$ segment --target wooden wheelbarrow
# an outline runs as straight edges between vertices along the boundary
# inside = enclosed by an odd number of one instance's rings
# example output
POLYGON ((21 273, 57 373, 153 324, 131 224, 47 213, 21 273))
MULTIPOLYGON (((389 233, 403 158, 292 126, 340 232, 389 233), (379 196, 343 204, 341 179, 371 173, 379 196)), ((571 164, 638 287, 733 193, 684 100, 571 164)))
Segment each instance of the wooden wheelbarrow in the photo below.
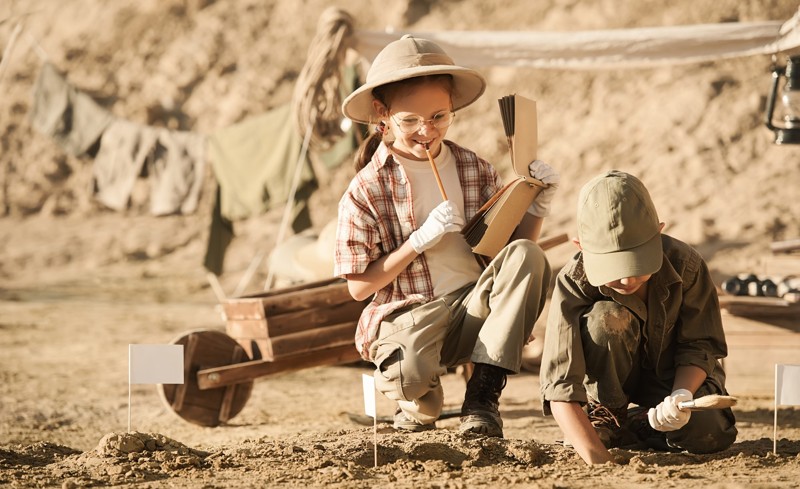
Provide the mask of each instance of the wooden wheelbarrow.
POLYGON ((190 331, 173 340, 172 344, 184 345, 184 384, 159 384, 158 391, 164 404, 186 421, 203 426, 213 427, 230 420, 241 411, 251 395, 254 379, 278 373, 320 366, 354 363, 361 359, 354 342, 357 321, 367 302, 357 302, 350 297, 345 280, 331 279, 227 300, 222 304, 226 322, 226 333, 214 330, 198 330, 190 331))
MULTIPOLYGON (((226 320, 226 333, 214 330, 196 330, 185 333, 171 343, 184 345, 184 384, 159 384, 158 389, 164 404, 186 421, 203 426, 215 427, 230 420, 240 412, 251 395, 254 379, 274 374, 314 367, 352 363, 362 360, 354 344, 355 331, 359 316, 369 301, 358 302, 351 298, 345 280, 335 278, 227 300, 222 304, 226 320)), ((546 250, 568 240, 566 233, 540 240, 539 245, 546 250)), ((471 364, 466 364, 463 374, 466 381, 471 374, 471 364)))

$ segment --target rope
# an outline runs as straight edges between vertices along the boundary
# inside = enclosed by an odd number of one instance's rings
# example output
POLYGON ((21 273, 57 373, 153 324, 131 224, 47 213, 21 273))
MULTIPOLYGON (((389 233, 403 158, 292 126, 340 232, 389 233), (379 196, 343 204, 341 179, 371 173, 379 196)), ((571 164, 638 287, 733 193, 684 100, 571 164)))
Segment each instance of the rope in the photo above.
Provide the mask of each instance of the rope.
POLYGON ((294 111, 299 133, 306 134, 311 127, 311 144, 315 149, 322 150, 328 149, 333 143, 344 135, 341 125, 342 114, 340 109, 342 100, 340 89, 342 82, 342 69, 345 55, 353 34, 353 18, 348 12, 335 7, 330 7, 323 12, 318 23, 317 32, 310 46, 306 63, 300 72, 293 96, 294 111))

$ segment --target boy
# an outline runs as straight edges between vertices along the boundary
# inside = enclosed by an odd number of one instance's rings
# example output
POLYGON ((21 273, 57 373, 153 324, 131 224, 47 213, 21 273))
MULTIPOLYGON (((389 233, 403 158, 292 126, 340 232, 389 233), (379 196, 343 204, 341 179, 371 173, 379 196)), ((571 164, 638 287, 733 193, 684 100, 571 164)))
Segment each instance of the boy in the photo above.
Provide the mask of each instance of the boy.
POLYGON ((694 412, 679 410, 678 402, 709 394, 725 394, 725 374, 718 360, 726 356, 727 350, 716 291, 705 262, 691 246, 664 234, 648 191, 636 177, 619 171, 609 171, 590 180, 579 192, 576 244, 580 250, 558 275, 548 318, 540 376, 544 414, 552 414, 568 440, 587 464, 613 462, 609 447, 643 447, 704 453, 720 451, 732 445, 737 434, 733 412, 729 409, 694 412), (639 406, 628 411, 629 402, 639 406))

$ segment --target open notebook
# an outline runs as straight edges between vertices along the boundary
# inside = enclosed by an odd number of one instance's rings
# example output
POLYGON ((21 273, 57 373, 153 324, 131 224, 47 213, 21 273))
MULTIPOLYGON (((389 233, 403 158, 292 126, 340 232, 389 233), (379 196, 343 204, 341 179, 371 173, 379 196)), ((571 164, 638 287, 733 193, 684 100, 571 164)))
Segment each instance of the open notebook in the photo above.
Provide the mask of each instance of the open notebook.
POLYGON ((494 195, 464 227, 462 233, 475 254, 482 255, 492 258, 508 243, 513 232, 522 220, 524 214, 545 184, 529 175, 528 165, 536 159, 538 142, 536 105, 534 101, 519 95, 509 95, 498 99, 505 133, 508 141, 513 169, 517 176, 494 195))

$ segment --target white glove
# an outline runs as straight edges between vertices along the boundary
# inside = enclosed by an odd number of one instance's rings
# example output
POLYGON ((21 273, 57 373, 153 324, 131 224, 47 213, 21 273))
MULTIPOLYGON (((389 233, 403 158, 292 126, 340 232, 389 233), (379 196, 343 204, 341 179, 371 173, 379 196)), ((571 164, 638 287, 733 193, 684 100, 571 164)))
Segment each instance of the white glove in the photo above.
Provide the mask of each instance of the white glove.
POLYGON ((649 423, 655 430, 664 432, 678 430, 687 424, 691 415, 690 409, 681 410, 678 406, 678 402, 692 400, 693 396, 691 392, 685 389, 676 390, 662 402, 654 408, 649 409, 648 414, 648 419, 649 423))
POLYGON ((530 175, 548 185, 549 186, 541 190, 532 204, 529 209, 529 213, 539 217, 547 217, 550 213, 550 204, 560 183, 560 176, 557 171, 541 160, 534 160, 529 166, 530 175))
POLYGON ((409 240, 415 251, 420 254, 433 246, 439 242, 444 234, 452 232, 459 232, 463 227, 465 222, 458 209, 452 201, 448 200, 442 202, 435 208, 431 212, 422 226, 411 234, 409 240))

